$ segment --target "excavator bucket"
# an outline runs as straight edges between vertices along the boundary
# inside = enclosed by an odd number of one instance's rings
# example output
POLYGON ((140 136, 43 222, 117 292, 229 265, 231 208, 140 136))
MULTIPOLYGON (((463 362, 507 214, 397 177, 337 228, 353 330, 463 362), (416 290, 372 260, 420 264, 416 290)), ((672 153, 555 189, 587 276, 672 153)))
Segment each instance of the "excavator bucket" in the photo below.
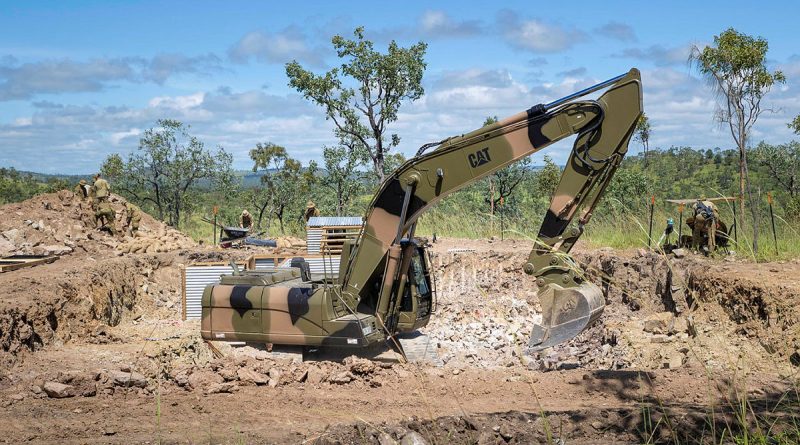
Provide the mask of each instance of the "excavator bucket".
POLYGON ((564 288, 556 284, 549 284, 540 291, 540 302, 542 309, 542 320, 541 324, 534 325, 529 343, 529 351, 536 352, 548 348, 572 339, 586 329, 597 319, 601 316, 604 310, 604 297, 600 288, 590 282, 583 282, 580 286, 564 288))

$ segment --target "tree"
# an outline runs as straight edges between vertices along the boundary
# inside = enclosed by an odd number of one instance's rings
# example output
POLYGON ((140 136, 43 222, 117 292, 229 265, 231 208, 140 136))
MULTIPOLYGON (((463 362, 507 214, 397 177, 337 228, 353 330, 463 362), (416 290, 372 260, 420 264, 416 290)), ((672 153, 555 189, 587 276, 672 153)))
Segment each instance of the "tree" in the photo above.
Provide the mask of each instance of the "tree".
POLYGON ((313 182, 316 172, 316 163, 312 162, 304 172, 300 161, 289 157, 285 148, 270 142, 259 143, 250 152, 250 157, 254 162, 253 172, 262 171, 261 182, 264 186, 253 195, 253 202, 259 210, 256 225, 257 229, 262 227, 262 220, 265 215, 271 215, 277 218, 280 226, 281 234, 285 233, 285 220, 289 210, 296 207, 299 202, 308 192, 313 182))
POLYGON ((384 160, 388 152, 399 144, 401 138, 396 134, 387 135, 387 125, 396 121, 399 107, 405 101, 415 101, 423 95, 422 78, 426 65, 424 60, 427 44, 420 42, 408 48, 399 47, 395 41, 390 42, 386 55, 376 51, 372 42, 364 39, 364 27, 359 27, 354 30, 355 40, 349 40, 337 35, 332 38, 332 43, 343 63, 320 76, 305 69, 295 60, 285 66, 290 85, 308 99, 325 109, 326 118, 332 120, 335 126, 335 132, 341 143, 353 140, 366 152, 372 161, 375 175, 382 182, 385 177, 384 160))
POLYGON ((321 184, 335 196, 336 215, 341 217, 362 188, 362 178, 358 169, 365 163, 365 154, 359 151, 356 145, 346 146, 341 145, 334 147, 323 147, 323 153, 324 163, 327 174, 321 180, 321 184))
POLYGON ((788 127, 793 130, 794 133, 800 135, 800 114, 793 119, 793 121, 787 124, 788 127))
POLYGON ((642 113, 638 120, 634 131, 635 139, 642 143, 644 150, 644 163, 646 168, 647 162, 647 157, 649 149, 649 142, 651 131, 651 127, 649 119, 645 113, 642 113))
POLYGON ((697 66, 701 74, 707 78, 720 98, 716 117, 719 122, 727 124, 739 152, 739 198, 741 215, 745 214, 744 199, 746 191, 752 212, 753 222, 753 252, 758 253, 758 215, 757 206, 753 199, 748 177, 746 148, 751 130, 759 117, 766 109, 761 108, 761 101, 775 83, 785 83, 785 77, 781 71, 770 72, 766 66, 766 56, 768 49, 768 42, 761 37, 755 38, 730 28, 714 38, 714 46, 707 46, 702 49, 694 46, 690 58, 697 66))
POLYGON ((230 188, 233 181, 232 156, 219 146, 213 153, 205 147, 203 142, 188 133, 190 127, 176 120, 163 119, 157 121, 157 126, 146 130, 140 140, 138 150, 130 154, 126 162, 119 154, 111 154, 104 163, 101 170, 112 182, 112 188, 142 204, 153 206, 160 220, 166 220, 169 225, 177 228, 185 211, 190 210, 201 188, 211 186, 221 189, 230 188))
MULTIPOLYGON (((497 209, 501 217, 501 239, 503 236, 505 214, 513 209, 507 205, 508 199, 517 187, 528 175, 530 171, 530 157, 525 157, 519 161, 505 167, 492 174, 489 179, 489 196, 487 201, 490 205, 490 213, 493 217, 497 209)), ((491 125, 498 122, 497 116, 485 118, 483 126, 491 125)))
POLYGON ((756 161, 761 165, 767 168, 771 178, 786 190, 792 199, 793 198, 800 196, 800 182, 798 176, 800 173, 800 143, 793 141, 785 144, 775 145, 771 145, 762 141, 756 148, 754 153, 756 161))

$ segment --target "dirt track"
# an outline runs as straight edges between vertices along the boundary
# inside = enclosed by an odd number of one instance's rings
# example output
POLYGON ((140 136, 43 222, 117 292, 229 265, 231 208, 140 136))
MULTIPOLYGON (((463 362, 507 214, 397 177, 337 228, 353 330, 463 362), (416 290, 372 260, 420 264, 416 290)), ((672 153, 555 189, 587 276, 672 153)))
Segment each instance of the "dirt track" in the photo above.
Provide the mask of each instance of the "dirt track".
MULTIPOLYGON (((537 303, 533 282, 518 270, 530 247, 523 241, 443 240, 433 248, 439 291, 439 308, 426 331, 444 366, 391 364, 352 359, 341 362, 299 362, 253 349, 218 346, 226 356, 218 359, 198 337, 196 322, 181 322, 179 265, 192 259, 229 255, 196 247, 149 254, 122 254, 108 235, 93 232, 89 249, 74 249, 52 264, 0 275, 0 349, 0 442, 12 443, 276 443, 409 443, 417 431, 426 443, 532 443, 553 437, 570 443, 715 442, 715 434, 728 426, 737 429, 732 410, 745 398, 760 423, 797 418, 800 263, 754 265, 724 259, 670 258, 643 251, 577 250, 576 259, 588 268, 588 277, 604 287, 608 306, 601 322, 571 342, 535 356, 522 354, 537 303), (708 425, 712 411, 716 430, 708 425)), ((14 210, 23 213, 46 206, 38 201, 14 210)), ((144 230, 159 233, 157 222, 149 220, 144 230)), ((61 222, 55 214, 46 228, 61 222)), ((37 237, 49 231, 30 228, 37 237)))

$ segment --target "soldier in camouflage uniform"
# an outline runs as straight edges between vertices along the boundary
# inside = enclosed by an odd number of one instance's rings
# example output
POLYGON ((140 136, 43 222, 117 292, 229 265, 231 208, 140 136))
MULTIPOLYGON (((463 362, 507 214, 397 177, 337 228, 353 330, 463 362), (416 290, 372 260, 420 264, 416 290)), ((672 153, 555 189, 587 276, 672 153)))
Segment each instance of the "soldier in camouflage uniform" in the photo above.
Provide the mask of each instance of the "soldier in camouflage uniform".
POLYGON ((308 201, 307 204, 306 209, 304 213, 304 219, 307 223, 311 217, 315 217, 320 216, 320 212, 316 207, 315 203, 312 201, 308 201))
POLYGON ((88 198, 89 196, 87 184, 87 180, 81 179, 74 189, 74 193, 75 197, 82 201, 88 198))
POLYGON ((134 237, 138 233, 139 225, 141 218, 141 211, 138 206, 128 202, 126 205, 126 220, 127 232, 128 236, 134 237))
POLYGON ((248 230, 252 228, 253 223, 253 219, 250 213, 246 209, 242 211, 242 212, 239 219, 239 225, 241 228, 248 229, 248 230))
POLYGON ((97 203, 97 209, 95 212, 95 223, 97 228, 102 230, 103 227, 107 227, 113 236, 117 234, 115 226, 115 222, 116 214, 114 210, 107 201, 101 201, 97 203))
POLYGON ((687 223, 692 229, 692 245, 694 249, 702 250, 703 236, 707 235, 707 253, 713 253, 716 247, 715 242, 716 230, 719 220, 719 213, 716 207, 711 201, 703 200, 699 200, 692 205, 693 215, 687 219, 687 223))
POLYGON ((110 188, 108 183, 105 179, 101 178, 101 175, 99 173, 94 176, 94 181, 93 186, 95 199, 99 202, 107 201, 110 193, 110 188))

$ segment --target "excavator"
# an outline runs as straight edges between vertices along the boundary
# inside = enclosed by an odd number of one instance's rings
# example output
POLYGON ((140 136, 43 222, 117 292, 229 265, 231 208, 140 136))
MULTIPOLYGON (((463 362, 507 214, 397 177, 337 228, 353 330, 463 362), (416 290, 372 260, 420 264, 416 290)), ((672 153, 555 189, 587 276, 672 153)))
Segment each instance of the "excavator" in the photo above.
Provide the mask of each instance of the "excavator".
POLYGON ((537 351, 565 342, 584 330, 603 313, 604 305, 602 290, 587 280, 582 270, 569 255, 628 149, 628 144, 643 108, 640 72, 635 68, 626 73, 557 100, 531 108, 471 132, 426 145, 383 181, 367 210, 364 225, 357 238, 344 244, 338 270, 318 276, 311 273, 308 263, 302 258, 291 259, 291 267, 252 271, 235 271, 205 288, 202 298, 201 336, 206 340, 259 342, 282 345, 367 347, 381 342, 399 348, 398 335, 413 332, 426 325, 435 309, 436 289, 425 241, 415 236, 416 223, 422 214, 446 196, 567 137, 576 136, 570 155, 523 270, 531 280, 520 280, 520 285, 537 286, 542 312, 541 322, 532 325, 528 351, 537 351), (595 100, 588 96, 602 92, 595 100))

